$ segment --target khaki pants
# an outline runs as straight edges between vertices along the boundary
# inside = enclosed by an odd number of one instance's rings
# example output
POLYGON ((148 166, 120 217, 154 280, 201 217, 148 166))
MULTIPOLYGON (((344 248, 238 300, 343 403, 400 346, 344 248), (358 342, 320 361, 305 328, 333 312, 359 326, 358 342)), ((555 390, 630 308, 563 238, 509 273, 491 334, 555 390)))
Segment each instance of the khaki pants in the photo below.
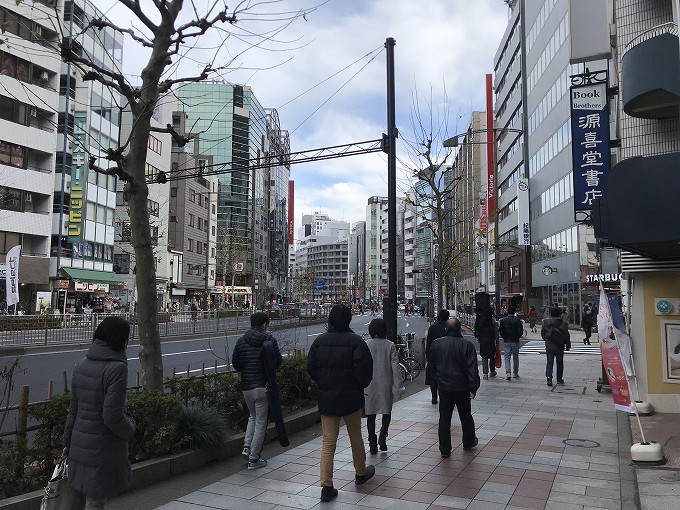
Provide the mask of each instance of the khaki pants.
MULTIPOLYGON (((321 415, 322 433, 323 431, 322 448, 320 466, 320 485, 323 487, 333 487, 334 456, 338 437, 341 417, 321 415)), ((342 417, 345 423, 350 441, 354 468, 357 475, 362 476, 366 473, 366 455, 361 430, 361 417, 362 411, 358 409, 355 413, 342 417)))

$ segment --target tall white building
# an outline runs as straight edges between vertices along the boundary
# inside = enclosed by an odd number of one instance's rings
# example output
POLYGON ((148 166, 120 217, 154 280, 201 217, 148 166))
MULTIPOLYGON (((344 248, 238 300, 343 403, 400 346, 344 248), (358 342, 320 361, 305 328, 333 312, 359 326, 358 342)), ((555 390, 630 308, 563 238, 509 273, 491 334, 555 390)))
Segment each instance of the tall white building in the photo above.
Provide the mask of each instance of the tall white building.
POLYGON ((331 221, 330 217, 325 213, 316 211, 312 214, 303 214, 301 227, 298 230, 298 239, 302 239, 307 236, 312 235, 319 234, 325 224, 331 221))
POLYGON ((366 210, 366 247, 365 251, 366 255, 365 284, 366 291, 365 298, 366 301, 376 301, 380 299, 381 259, 381 232, 383 217, 385 214, 387 201, 386 197, 373 196, 369 198, 366 210))
MULTIPOLYGON (((3 2, 0 13, 3 31, 3 42, 0 54, 0 260, 4 260, 8 250, 17 245, 22 245, 19 267, 19 298, 24 311, 35 310, 36 291, 49 291, 49 262, 52 226, 52 218, 56 157, 59 98, 61 63, 58 52, 54 49, 61 36, 56 32, 47 8, 35 8, 32 2, 3 2)), ((5 303, 5 288, 0 285, 0 302, 5 303)))

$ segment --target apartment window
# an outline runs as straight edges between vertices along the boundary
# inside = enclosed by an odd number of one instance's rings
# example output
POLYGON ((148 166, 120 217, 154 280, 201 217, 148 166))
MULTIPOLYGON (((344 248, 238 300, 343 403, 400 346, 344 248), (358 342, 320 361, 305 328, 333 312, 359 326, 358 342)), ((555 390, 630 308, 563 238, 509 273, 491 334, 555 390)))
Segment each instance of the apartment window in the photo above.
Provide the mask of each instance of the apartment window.
POLYGON ((22 146, 2 141, 0 141, 0 164, 4 164, 21 168, 26 168, 26 148, 22 146))
POLYGON ((189 201, 193 203, 197 202, 196 201, 196 194, 195 190, 190 190, 189 201))
POLYGON ((177 221, 176 216, 174 215, 170 215, 170 222, 173 223, 177 221))
POLYGON ((150 134, 148 139, 148 143, 147 145, 149 149, 158 154, 161 154, 162 150, 162 144, 161 140, 150 134))
POLYGON ((199 254, 203 254, 203 246, 201 242, 197 242, 196 245, 196 253, 199 254))
POLYGON ((192 252, 194 251, 194 241, 193 239, 187 238, 187 251, 192 252))
POLYGON ((151 216, 159 217, 159 208, 160 204, 159 203, 152 200, 147 200, 147 205, 150 217, 151 216))
POLYGON ((195 222, 195 218, 193 214, 189 213, 188 216, 188 224, 190 227, 194 227, 195 222))
POLYGON ((204 230, 204 219, 200 217, 198 219, 198 229, 202 231, 204 230))
POLYGON ((128 219, 128 221, 116 222, 114 226, 114 237, 116 241, 121 242, 131 242, 131 223, 128 219))
POLYGON ((173 197, 177 197, 177 187, 172 187, 170 196, 173 197))

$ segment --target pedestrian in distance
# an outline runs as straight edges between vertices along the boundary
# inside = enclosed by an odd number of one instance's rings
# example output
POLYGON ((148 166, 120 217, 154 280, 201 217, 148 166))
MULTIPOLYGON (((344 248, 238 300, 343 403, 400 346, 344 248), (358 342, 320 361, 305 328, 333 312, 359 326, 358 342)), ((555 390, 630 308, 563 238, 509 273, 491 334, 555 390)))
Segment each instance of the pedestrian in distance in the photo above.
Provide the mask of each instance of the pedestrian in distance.
POLYGON ((534 306, 532 305, 529 310, 527 314, 528 322, 529 320, 529 325, 531 332, 537 332, 536 328, 536 324, 538 316, 538 314, 534 306))
POLYGON ((373 374, 373 361, 371 353, 365 341, 350 329, 351 309, 344 304, 336 304, 331 308, 328 318, 328 331, 320 335, 314 340, 308 355, 308 372, 312 380, 317 381, 318 393, 318 405, 323 433, 320 467, 321 502, 327 502, 337 498, 338 492, 333 485, 334 458, 341 418, 345 423, 350 442, 355 473, 355 485, 362 485, 375 475, 375 466, 366 465, 366 454, 361 429, 361 417, 365 402, 364 392, 371 382, 373 374))
POLYGON ((431 368, 433 377, 437 378, 440 400, 439 411, 440 415, 438 428, 439 442, 439 447, 442 458, 449 458, 452 449, 451 438, 451 425, 452 413, 455 407, 458 411, 463 433, 462 445, 464 450, 470 450, 479 444, 476 436, 474 420, 471 413, 471 402, 475 397, 480 385, 480 380, 477 362, 477 354, 474 345, 463 337, 461 333, 461 324, 458 319, 454 318, 446 321, 446 336, 434 339, 428 355, 428 363, 431 368))
POLYGON ((371 454, 377 454, 379 445, 381 451, 387 451, 386 439, 388 434, 394 397, 401 398, 405 390, 401 380, 401 373, 395 344, 387 339, 387 322, 381 318, 376 318, 369 323, 368 330, 370 337, 366 342, 373 360, 373 374, 371 382, 366 389, 364 410, 367 420, 369 450, 371 454), (376 433, 376 414, 382 414, 382 420, 379 437, 376 433))
POLYGON ((511 380, 511 374, 513 378, 519 378, 518 369, 519 371, 519 357, 520 339, 524 333, 522 321, 515 315, 516 311, 515 307, 511 305, 508 309, 508 315, 500 319, 499 329, 499 333, 504 342, 506 376, 506 380, 511 380), (512 360, 512 374, 511 371, 511 358, 512 360))
POLYGON ((546 378, 548 387, 553 385, 553 367, 556 360, 557 366, 557 384, 564 384, 563 376, 564 362, 564 352, 570 350, 571 346, 570 336, 567 324, 563 320, 561 316, 562 312, 559 308, 553 307, 550 312, 550 318, 544 319, 542 325, 541 332, 541 336, 545 342, 546 348, 546 378))
POLYGON ((489 293, 483 292, 479 292, 475 294, 475 303, 476 315, 474 327, 474 334, 478 341, 480 346, 480 355, 482 359, 482 363, 483 379, 486 380, 497 375, 495 363, 495 356, 499 341, 498 327, 493 318, 489 293))
POLYGON ((261 458, 268 423, 269 401, 267 390, 268 380, 264 357, 264 342, 270 342, 270 349, 267 354, 269 361, 268 366, 270 371, 278 369, 283 361, 277 341, 267 330, 269 323, 269 316, 263 312, 256 312, 251 315, 250 321, 251 327, 237 342, 234 348, 231 361, 235 370, 240 373, 241 387, 245 401, 249 411, 249 418, 245 434, 242 455, 248 459, 248 470, 261 468, 267 465, 267 461, 261 458))
MULTIPOLYGON (((446 322, 449 318, 450 315, 448 309, 443 309, 438 312, 436 321, 431 324, 427 331, 426 344, 426 359, 429 359, 428 356, 431 345, 435 339, 446 335, 446 322)), ((432 398, 432 404, 438 404, 438 387, 437 380, 426 367, 426 377, 425 384, 430 386, 432 398)))
POLYGON ((587 345, 591 345, 590 339, 592 334, 592 328, 594 324, 594 313, 592 303, 589 302, 585 305, 583 310, 581 322, 581 326, 585 334, 585 338, 583 339, 583 343, 587 345))
POLYGON ((95 329, 92 343, 83 359, 75 366, 72 378, 70 406, 64 432, 64 447, 63 454, 68 460, 68 485, 82 496, 82 506, 73 509, 99 510, 104 508, 107 500, 123 492, 131 485, 131 467, 128 455, 128 443, 134 432, 134 424, 125 412, 125 406, 128 378, 127 356, 125 351, 129 338, 130 324, 119 316, 108 316, 95 329))

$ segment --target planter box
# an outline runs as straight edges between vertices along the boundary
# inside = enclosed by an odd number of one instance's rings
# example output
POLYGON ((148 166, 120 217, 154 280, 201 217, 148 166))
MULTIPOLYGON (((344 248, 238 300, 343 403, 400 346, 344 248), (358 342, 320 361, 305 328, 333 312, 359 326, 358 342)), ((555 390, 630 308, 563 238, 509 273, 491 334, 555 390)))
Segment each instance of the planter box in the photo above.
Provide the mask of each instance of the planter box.
MULTIPOLYGON (((218 451, 190 450, 155 459, 140 462, 132 465, 132 483, 128 492, 134 491, 173 477, 193 470, 213 461, 240 456, 243 444, 243 434, 238 434, 227 439, 224 446, 218 451)), ((0 501, 0 510, 38 510, 44 493, 43 489, 0 501)), ((285 419, 287 432, 291 435, 312 426, 320 420, 318 409, 314 408, 290 416, 285 419)), ((274 424, 269 424, 265 441, 272 441, 275 436, 274 424)))

